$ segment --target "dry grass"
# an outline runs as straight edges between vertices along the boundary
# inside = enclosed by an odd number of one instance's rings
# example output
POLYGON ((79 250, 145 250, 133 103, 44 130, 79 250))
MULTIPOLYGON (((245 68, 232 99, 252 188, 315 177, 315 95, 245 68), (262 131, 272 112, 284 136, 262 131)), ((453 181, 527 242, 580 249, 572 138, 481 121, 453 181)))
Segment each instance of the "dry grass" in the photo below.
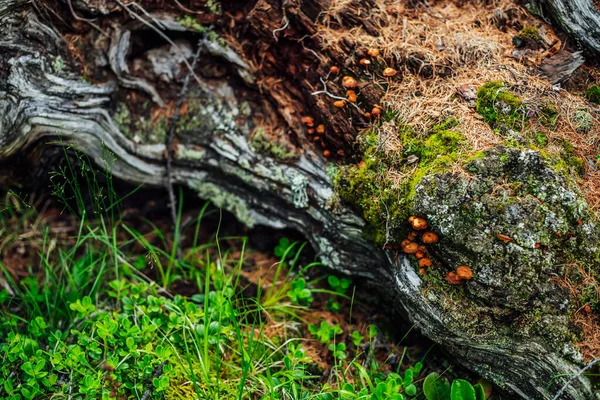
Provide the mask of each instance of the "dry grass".
MULTIPOLYGON (((497 0, 491 6, 478 1, 461 4, 452 1, 436 2, 430 6, 411 7, 404 2, 376 0, 374 7, 361 16, 380 26, 378 37, 368 34, 363 27, 344 28, 344 19, 339 15, 353 3, 348 0, 332 1, 331 9, 322 16, 318 36, 324 49, 340 47, 349 40, 356 44, 356 49, 378 48, 381 52, 380 61, 386 66, 394 67, 401 72, 401 78, 390 80, 374 77, 375 82, 386 88, 386 93, 380 102, 397 112, 402 120, 423 131, 429 129, 432 125, 452 116, 459 118, 460 124, 457 128, 466 136, 470 149, 474 152, 504 143, 506 138, 492 130, 466 101, 457 95, 457 88, 465 85, 479 87, 488 81, 503 81, 528 105, 551 103, 557 106, 559 114, 555 129, 550 129, 532 119, 535 131, 544 131, 549 139, 561 139, 574 145, 576 156, 593 161, 600 152, 600 121, 592 116, 592 128, 586 133, 577 132, 573 119, 577 110, 588 110, 590 105, 583 97, 563 90, 555 91, 548 80, 539 74, 535 64, 562 48, 562 44, 554 33, 551 26, 543 25, 510 0, 497 0), (513 37, 518 34, 517 27, 528 25, 543 27, 551 47, 530 53, 527 60, 522 62, 513 57, 513 37), (509 13, 512 23, 500 30, 495 24, 505 18, 509 13), (415 58, 421 62, 421 71, 415 71, 414 63, 415 58)), ((586 162, 587 173, 579 181, 583 193, 594 211, 600 210, 600 175, 586 162)), ((359 71, 358 60, 353 60, 359 71)))
POLYGON ((566 265, 565 275, 560 278, 555 278, 554 281, 561 286, 565 287, 571 292, 571 298, 576 300, 574 306, 577 309, 573 315, 573 322, 582 329, 584 339, 578 343, 576 345, 583 355, 586 363, 598 357, 600 353, 600 319, 597 314, 592 311, 587 304, 583 304, 580 300, 582 293, 582 288, 586 288, 591 286, 595 289, 596 299, 600 299, 600 286, 591 272, 581 265, 566 265), (577 283, 570 277, 572 276, 577 276, 577 283))

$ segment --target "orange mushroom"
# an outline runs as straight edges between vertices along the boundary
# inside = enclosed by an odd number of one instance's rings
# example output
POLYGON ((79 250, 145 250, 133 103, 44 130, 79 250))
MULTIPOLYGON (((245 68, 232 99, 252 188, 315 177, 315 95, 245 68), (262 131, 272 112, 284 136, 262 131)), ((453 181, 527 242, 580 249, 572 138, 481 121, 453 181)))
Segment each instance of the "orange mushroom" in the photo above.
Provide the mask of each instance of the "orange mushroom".
POLYGON ((308 127, 313 127, 314 125, 314 121, 312 117, 308 116, 303 116, 300 121, 308 127))
POLYGON ((412 226, 415 230, 421 230, 426 229, 428 225, 426 220, 424 218, 416 217, 412 220, 411 224, 412 226))
POLYGON ((350 76, 344 76, 342 79, 342 84, 345 88, 350 89, 356 88, 358 85, 358 83, 355 78, 354 78, 350 76))
POLYGON ((316 131, 316 132, 320 134, 324 134, 325 132, 325 126, 322 124, 321 124, 317 126, 316 131))
POLYGON ((418 251, 424 253, 422 254, 427 254, 428 252, 427 247, 422 245, 418 247, 418 251))
POLYGON ((431 267, 432 264, 432 260, 429 258, 425 257, 420 259, 419 259, 418 263, 420 267, 424 267, 423 268, 427 267, 431 267))
POLYGON ((410 243, 412 243, 412 240, 411 240, 407 238, 405 239, 401 242, 401 247, 404 247, 410 243))
POLYGON ((396 75, 397 73, 396 69, 390 68, 389 67, 384 69, 383 74, 386 77, 392 77, 396 75))
POLYGON ((414 242, 410 242, 405 246, 403 246, 403 251, 408 254, 414 254, 417 252, 418 248, 418 244, 414 242))
POLYGON ((346 94, 347 100, 353 103, 355 103, 357 100, 357 96, 354 90, 348 90, 346 94))
POLYGON ((439 241, 439 237, 437 233, 428 231, 428 232, 423 233, 422 237, 422 241, 427 244, 437 243, 439 241))
POLYGON ((374 108, 371 110, 371 114, 376 117, 380 116, 381 112, 381 109, 379 108, 374 108))
POLYGON ((346 102, 345 100, 338 100, 333 103, 333 105, 336 107, 341 108, 345 106, 346 102))
POLYGON ((330 155, 330 151, 328 150, 324 150, 323 154, 325 158, 326 157, 329 157, 330 155))
POLYGON ((368 55, 374 57, 378 56, 380 53, 380 51, 379 50, 375 48, 372 48, 368 50, 368 55))
POLYGON ((424 275, 426 273, 426 269, 425 268, 420 268, 419 273, 419 274, 424 275))
POLYGON ((473 278, 473 273, 470 267, 464 265, 459 267, 458 266, 456 273, 457 277, 464 280, 469 280, 473 278))
POLYGON ((330 73, 336 74, 340 72, 340 71, 339 67, 335 66, 331 66, 330 69, 330 73))
POLYGON ((454 285, 459 285, 463 283, 464 281, 464 280, 457 276, 455 272, 449 272, 446 277, 446 281, 454 285))
POLYGON ((426 256, 425 255, 423 252, 418 251, 415 253, 415 257, 418 259, 421 259, 426 256))
POLYGON ((365 66, 367 66, 371 64, 371 61, 365 58, 364 58, 359 61, 360 65, 365 66))

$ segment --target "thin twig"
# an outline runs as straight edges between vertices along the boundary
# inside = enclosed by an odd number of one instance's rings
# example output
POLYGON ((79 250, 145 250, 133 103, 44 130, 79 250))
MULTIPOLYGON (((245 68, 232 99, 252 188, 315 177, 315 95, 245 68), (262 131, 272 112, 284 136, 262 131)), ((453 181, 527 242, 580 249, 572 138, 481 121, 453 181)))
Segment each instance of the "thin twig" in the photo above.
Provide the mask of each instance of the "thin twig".
POLYGON ((165 144, 167 152, 166 169, 167 186, 169 197, 169 203, 173 225, 175 242, 177 243, 177 256, 178 260, 181 259, 181 249, 177 240, 179 236, 177 220, 177 209, 172 176, 172 161, 174 153, 173 145, 173 141, 175 133, 175 128, 180 117, 179 112, 187 93, 190 79, 202 49, 202 38, 198 41, 198 46, 191 65, 191 69, 185 77, 182 87, 175 105, 174 112, 171 118, 171 123, 165 144))
POLYGON ((556 394, 553 398, 552 400, 558 400, 560 397, 568 387, 586 371, 596 364, 596 363, 600 362, 600 358, 596 358, 593 360, 584 367, 565 384, 556 394))
POLYGON ((343 100, 349 103, 353 106, 362 114, 362 110, 355 104, 351 102, 349 102, 347 98, 343 97, 337 96, 329 92, 327 88, 326 83, 321 77, 320 79, 323 84, 324 88, 322 91, 317 91, 310 94, 313 95, 326 94, 328 97, 339 100, 343 100))

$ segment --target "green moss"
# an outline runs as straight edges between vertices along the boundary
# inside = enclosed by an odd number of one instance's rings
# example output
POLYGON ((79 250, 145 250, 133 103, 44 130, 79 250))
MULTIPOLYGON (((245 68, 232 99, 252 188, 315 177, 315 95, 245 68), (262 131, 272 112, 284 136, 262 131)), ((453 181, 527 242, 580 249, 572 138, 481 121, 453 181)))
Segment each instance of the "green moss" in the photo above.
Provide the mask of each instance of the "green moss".
POLYGON ((506 91, 503 82, 493 81, 483 85, 477 92, 476 109, 479 114, 483 116, 485 121, 489 123, 494 128, 499 128, 503 126, 512 129, 521 129, 523 120, 525 119, 521 109, 522 102, 518 97, 506 91))
POLYGON ((268 137, 266 133, 262 127, 258 127, 251 140, 251 146, 256 150, 260 152, 271 154, 275 158, 282 161, 292 159, 297 157, 297 155, 293 150, 289 149, 284 145, 276 142, 268 137))
POLYGON ((558 110, 556 106, 550 103, 542 103, 538 112, 538 119, 543 125, 552 129, 555 129, 557 120, 558 120, 559 114, 558 110))
POLYGON ((113 119, 121 131, 125 136, 130 137, 131 135, 130 127, 131 121, 131 114, 129 109, 125 103, 118 103, 117 105, 115 114, 113 115, 113 119))
POLYGON ((536 42, 541 40, 541 39, 538 28, 534 26, 526 26, 519 32, 518 37, 521 39, 525 41, 536 42))
POLYGON ((417 185, 425 176, 448 170, 460 157, 465 147, 465 141, 462 134, 440 128, 434 130, 437 132, 425 138, 420 136, 409 127, 404 126, 399 129, 398 136, 402 144, 402 152, 385 153, 380 147, 376 129, 369 130, 358 139, 363 153, 363 160, 357 165, 341 166, 334 180, 337 192, 342 199, 360 212, 367 223, 364 233, 366 238, 379 245, 387 243, 396 243, 406 232, 405 220, 412 214, 412 203, 417 185), (411 163, 407 160, 416 156, 419 160, 411 163))
POLYGON ((558 142, 558 144, 561 148, 559 155, 551 155, 545 152, 541 152, 544 157, 545 158, 550 161, 555 170, 560 171, 565 171, 570 174, 581 176, 585 173, 585 163, 583 159, 575 156, 574 152, 574 148, 572 144, 563 140, 558 142))
POLYGON ((549 142, 549 141, 545 133, 541 131, 540 131, 535 134, 535 141, 537 145, 538 146, 542 148, 547 146, 549 142))
POLYGON ((590 86, 589 87, 586 92, 586 97, 589 101, 594 103, 596 104, 600 104, 600 86, 595 84, 594 84, 590 86))

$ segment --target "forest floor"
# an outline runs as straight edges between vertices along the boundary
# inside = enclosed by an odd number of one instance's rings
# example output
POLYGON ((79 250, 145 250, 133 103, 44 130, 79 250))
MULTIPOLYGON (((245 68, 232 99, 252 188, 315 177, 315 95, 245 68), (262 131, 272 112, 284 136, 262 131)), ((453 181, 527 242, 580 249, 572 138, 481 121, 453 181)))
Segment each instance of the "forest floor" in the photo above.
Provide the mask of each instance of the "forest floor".
MULTIPOLYGON (((373 302, 364 285, 329 273, 307 246, 282 232, 246 230, 231 216, 209 205, 191 207, 198 203, 180 192, 178 217, 174 229, 165 193, 115 189, 109 172, 92 170, 83 156, 67 162, 58 172, 51 174, 52 196, 5 192, 0 209, 0 313, 0 353, 1 397, 8 399, 58 398, 209 399, 375 399, 432 398, 438 392, 449 396, 450 386, 446 379, 465 373, 448 361, 433 344, 413 333, 411 326, 385 313, 384 306, 373 302)), ((475 388, 491 390, 486 381, 475 388)), ((455 384, 468 382, 455 378, 455 384)))

